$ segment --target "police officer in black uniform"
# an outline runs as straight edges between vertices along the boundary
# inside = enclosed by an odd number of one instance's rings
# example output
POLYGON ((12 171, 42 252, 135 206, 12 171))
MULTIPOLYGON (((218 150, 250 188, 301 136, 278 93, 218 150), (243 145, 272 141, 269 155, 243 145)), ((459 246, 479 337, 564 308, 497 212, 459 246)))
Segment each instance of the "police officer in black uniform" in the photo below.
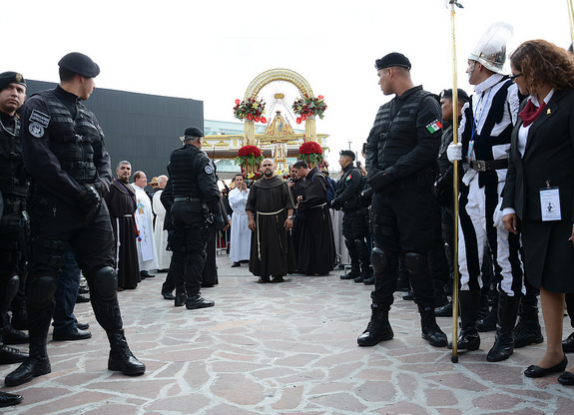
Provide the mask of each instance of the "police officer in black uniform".
POLYGON ((32 96, 21 109, 22 127, 20 133, 25 167, 32 179, 30 188, 29 211, 31 222, 31 249, 27 292, 30 345, 30 357, 5 378, 6 385, 18 385, 29 381, 34 377, 49 373, 51 369, 46 349, 46 341, 54 306, 54 296, 57 286, 57 279, 64 261, 64 254, 69 246, 74 250, 78 262, 90 286, 91 302, 97 320, 107 333, 111 348, 108 364, 108 370, 120 371, 127 375, 139 375, 145 373, 145 366, 134 357, 126 342, 117 294, 117 277, 114 268, 114 238, 108 210, 102 199, 112 179, 109 156, 104 146, 104 135, 94 114, 87 109, 81 101, 87 100, 95 88, 94 79, 99 73, 99 67, 88 56, 78 53, 70 53, 60 60, 60 84, 53 90, 43 91, 32 96))
MULTIPOLYGON (((11 329, 8 311, 10 306, 26 276, 25 269, 27 255, 28 229, 29 225, 25 202, 28 190, 28 179, 25 173, 22 159, 19 135, 20 124, 16 113, 23 104, 26 98, 26 83, 22 75, 16 72, 5 72, 0 74, 0 193, 3 203, 3 207, 0 217, 0 307, 2 330, 0 334, 0 364, 10 364, 24 361, 29 355, 5 345, 5 336, 11 329)), ((15 405, 22 401, 22 396, 0 392, 0 407, 15 405)))
POLYGON ((192 309, 212 307, 215 302, 204 299, 200 294, 203 269, 205 265, 208 237, 213 231, 213 225, 218 230, 223 230, 224 222, 220 207, 220 200, 221 196, 217 183, 214 166, 205 153, 201 151, 204 134, 199 128, 191 127, 185 130, 183 140, 183 147, 172 151, 168 170, 173 191, 172 219, 173 231, 170 235, 169 243, 173 253, 170 271, 174 273, 176 284, 176 305, 182 304, 185 297, 186 309, 192 309), (185 279, 185 288, 177 282, 185 279))
POLYGON ((361 193, 363 189, 363 177, 359 169, 354 165, 355 157, 355 152, 348 150, 342 150, 340 154, 339 162, 343 170, 343 174, 341 178, 337 183, 337 187, 335 197, 331 204, 332 208, 336 210, 343 210, 344 214, 342 223, 343 227, 343 235, 349 254, 351 261, 351 272, 345 275, 341 276, 341 279, 353 279, 357 282, 362 282, 371 276, 369 254, 366 241, 365 239, 369 233, 368 219, 368 213, 366 208, 360 205, 359 201, 361 193))
POLYGON ((434 312, 434 295, 428 256, 435 236, 438 207, 434 190, 434 170, 442 133, 440 107, 435 97, 420 86, 415 87, 410 76, 411 62, 401 53, 391 53, 376 61, 381 89, 385 95, 396 95, 392 101, 380 107, 367 141, 366 154, 366 166, 371 186, 375 194, 373 200, 373 230, 374 246, 371 257, 375 278, 375 288, 371 295, 372 301, 372 315, 368 327, 358 340, 360 346, 371 346, 394 337, 388 318, 389 312, 397 282, 397 266, 399 254, 403 253, 414 298, 421 316, 422 336, 432 345, 438 347, 447 346, 447 338, 436 323, 434 312))

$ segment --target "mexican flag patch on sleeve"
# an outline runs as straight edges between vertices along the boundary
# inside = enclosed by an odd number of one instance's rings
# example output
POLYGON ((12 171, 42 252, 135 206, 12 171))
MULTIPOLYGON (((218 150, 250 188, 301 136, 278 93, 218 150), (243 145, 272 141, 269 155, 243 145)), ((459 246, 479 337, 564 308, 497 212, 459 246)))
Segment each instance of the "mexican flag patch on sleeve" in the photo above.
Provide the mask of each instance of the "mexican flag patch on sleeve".
POLYGON ((442 128, 442 124, 441 123, 438 119, 430 123, 426 126, 427 130, 432 134, 433 134, 438 131, 442 128))

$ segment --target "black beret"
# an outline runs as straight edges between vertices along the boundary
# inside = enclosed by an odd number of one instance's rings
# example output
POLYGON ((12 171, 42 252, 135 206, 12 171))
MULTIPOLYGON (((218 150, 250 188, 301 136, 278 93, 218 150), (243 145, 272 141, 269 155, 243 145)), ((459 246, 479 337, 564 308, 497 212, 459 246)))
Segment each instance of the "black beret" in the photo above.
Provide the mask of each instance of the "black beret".
POLYGON ((195 127, 190 127, 186 129, 184 133, 184 138, 195 137, 204 137, 204 133, 199 128, 195 127))
POLYGON ((99 75, 100 71, 99 67, 92 59, 85 55, 77 52, 73 52, 64 56, 58 63, 59 67, 88 78, 93 78, 99 75))
MULTIPOLYGON (((467 102, 469 101, 469 97, 465 91, 459 88, 457 89, 458 93, 458 99, 461 101, 467 102)), ((441 92, 439 97, 440 99, 445 98, 452 98, 453 89, 452 88, 450 89, 446 89, 441 92)))
POLYGON ((346 156, 350 157, 354 162, 355 159, 355 153, 353 151, 349 150, 341 150, 340 152, 340 156, 346 156))
POLYGON ((7 87, 9 84, 13 83, 21 85, 27 87, 27 86, 26 82, 23 77, 20 73, 9 71, 10 72, 5 72, 0 74, 0 91, 7 87))
POLYGON ((411 69, 411 64, 408 58, 404 55, 400 53, 394 52, 386 55, 380 59, 376 60, 375 65, 376 69, 378 70, 396 66, 403 67, 409 70, 411 69))

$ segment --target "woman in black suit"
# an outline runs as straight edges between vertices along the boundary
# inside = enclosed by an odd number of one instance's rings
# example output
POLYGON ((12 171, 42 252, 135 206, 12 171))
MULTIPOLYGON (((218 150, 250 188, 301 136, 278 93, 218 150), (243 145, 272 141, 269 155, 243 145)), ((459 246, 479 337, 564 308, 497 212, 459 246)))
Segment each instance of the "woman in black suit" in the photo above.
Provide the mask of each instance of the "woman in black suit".
MULTIPOLYGON (((510 57, 512 76, 521 93, 529 96, 522 106, 519 119, 513 131, 503 204, 503 224, 508 231, 522 234, 526 275, 532 285, 540 288, 541 305, 547 334, 547 348, 545 354, 537 364, 529 366, 524 373, 529 377, 539 377, 564 371, 568 363, 561 344, 565 293, 574 291, 574 58, 565 50, 543 40, 524 41, 510 57)), ((557 380, 563 384, 574 385, 574 366, 569 371, 562 373, 557 380)))

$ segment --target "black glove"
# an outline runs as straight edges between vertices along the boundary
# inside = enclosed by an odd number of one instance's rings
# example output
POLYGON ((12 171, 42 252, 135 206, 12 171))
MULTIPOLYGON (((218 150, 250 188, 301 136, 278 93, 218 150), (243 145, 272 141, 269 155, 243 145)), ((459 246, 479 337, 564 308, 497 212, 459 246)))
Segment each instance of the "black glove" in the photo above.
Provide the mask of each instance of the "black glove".
POLYGON ((104 198, 107 193, 109 192, 109 187, 103 182, 98 180, 96 181, 95 181, 93 185, 100 197, 100 198, 104 198))
POLYGON ((101 198, 99 194, 93 185, 85 185, 85 187, 80 194, 78 201, 78 206, 82 214, 89 218, 93 217, 99 210, 101 205, 101 198))
POLYGON ((215 229, 218 231, 222 231, 225 226, 225 222, 221 213, 222 212, 219 212, 214 215, 215 223, 215 229))
POLYGON ((369 178, 369 182, 371 187, 373 191, 382 195, 386 195, 394 190, 388 175, 381 171, 376 173, 376 174, 369 178))
POLYGON ((342 204, 338 198, 336 198, 332 200, 331 204, 331 208, 335 210, 340 210, 342 208, 342 204))

